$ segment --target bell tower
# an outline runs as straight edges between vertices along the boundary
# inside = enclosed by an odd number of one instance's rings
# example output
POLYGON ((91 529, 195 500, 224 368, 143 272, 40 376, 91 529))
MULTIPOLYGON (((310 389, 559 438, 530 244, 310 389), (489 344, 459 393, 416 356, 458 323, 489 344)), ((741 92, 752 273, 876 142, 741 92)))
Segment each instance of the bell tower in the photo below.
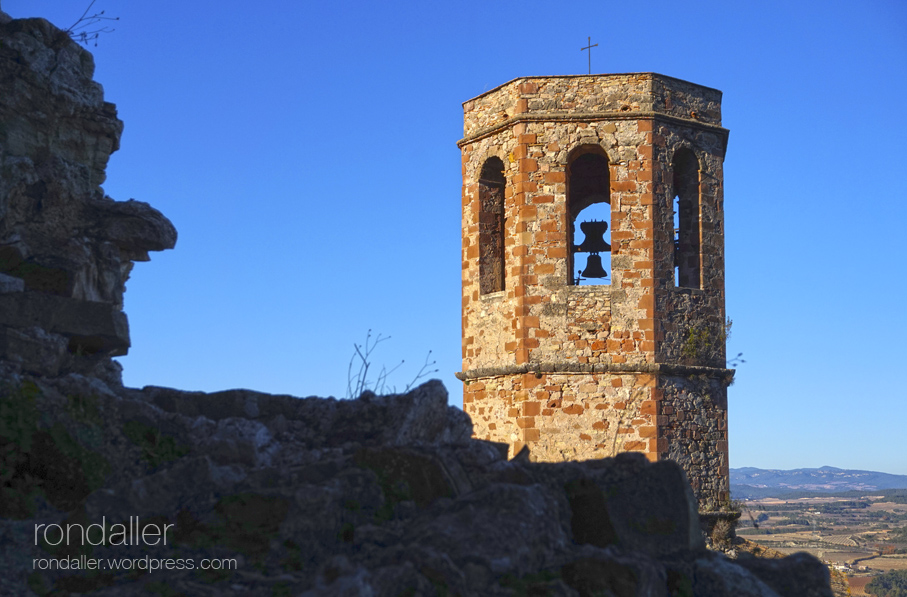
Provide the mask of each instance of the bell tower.
POLYGON ((458 144, 462 152, 462 331, 464 410, 472 417, 477 438, 509 443, 511 457, 527 446, 534 461, 599 459, 623 451, 640 451, 652 460, 673 459, 683 466, 704 510, 715 508, 728 499, 727 386, 734 372, 726 367, 725 340, 723 163, 729 131, 721 127, 721 92, 656 73, 518 78, 464 103, 464 137, 458 144))

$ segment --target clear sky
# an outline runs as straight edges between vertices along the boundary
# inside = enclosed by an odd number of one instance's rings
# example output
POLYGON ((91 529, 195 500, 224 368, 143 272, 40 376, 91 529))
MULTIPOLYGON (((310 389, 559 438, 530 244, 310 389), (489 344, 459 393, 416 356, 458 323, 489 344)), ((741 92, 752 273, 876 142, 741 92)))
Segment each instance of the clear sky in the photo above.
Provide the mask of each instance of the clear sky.
MULTIPOLYGON (((518 76, 584 74, 586 36, 592 36, 592 71, 598 73, 654 71, 723 90, 723 123, 731 132, 725 167, 727 310, 735 322, 729 352, 745 354, 729 398, 731 467, 782 468, 833 466, 907 474, 907 392, 905 386, 907 227, 907 5, 901 0, 831 1, 571 2, 314 2, 210 0, 98 0, 96 7, 121 18, 94 48, 96 77, 126 123, 121 148, 111 159, 105 190, 112 198, 148 201, 171 219, 180 233, 176 248, 135 266, 125 299, 134 347, 122 361, 127 386, 159 385, 209 391, 239 387, 304 396, 346 395, 348 360, 369 329, 392 336, 373 353, 376 365, 406 359, 389 384, 405 387, 431 349, 453 405, 461 405, 460 366, 460 157, 462 102, 518 76)), ((14 17, 41 16, 64 28, 77 20, 89 0, 2 0, 2 9, 14 17)))

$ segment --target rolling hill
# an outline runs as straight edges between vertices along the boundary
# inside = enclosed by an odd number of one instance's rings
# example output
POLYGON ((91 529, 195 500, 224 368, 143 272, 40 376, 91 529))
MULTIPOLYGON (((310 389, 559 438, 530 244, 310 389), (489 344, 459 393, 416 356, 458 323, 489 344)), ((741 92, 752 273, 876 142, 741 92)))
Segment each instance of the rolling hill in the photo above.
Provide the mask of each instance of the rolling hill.
POLYGON ((730 469, 731 495, 736 499, 771 497, 803 492, 830 493, 849 491, 869 491, 889 489, 907 489, 907 475, 897 475, 872 471, 843 469, 828 466, 817 468, 805 468, 789 470, 763 469, 748 467, 730 469))

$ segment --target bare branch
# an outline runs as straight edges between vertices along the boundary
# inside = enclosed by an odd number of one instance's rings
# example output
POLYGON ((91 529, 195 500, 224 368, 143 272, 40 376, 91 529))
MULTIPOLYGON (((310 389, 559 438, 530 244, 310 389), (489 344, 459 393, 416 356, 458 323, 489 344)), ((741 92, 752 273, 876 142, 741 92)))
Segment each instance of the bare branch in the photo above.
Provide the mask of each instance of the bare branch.
POLYGON ((76 22, 71 26, 64 30, 73 40, 88 45, 89 41, 93 41, 96 48, 98 36, 103 33, 111 33, 116 30, 105 26, 97 27, 100 22, 107 21, 118 21, 120 17, 106 17, 103 10, 88 17, 88 15, 96 0, 91 0, 87 8, 76 22))
MULTIPOLYGON (((364 345, 354 344, 354 352, 348 365, 347 398, 357 398, 364 392, 370 390, 377 394, 396 393, 396 386, 388 386, 389 377, 404 365, 406 360, 402 360, 390 369, 385 366, 381 367, 374 380, 369 380, 369 372, 372 362, 372 356, 375 349, 380 343, 390 339, 390 336, 383 336, 379 334, 372 339, 372 330, 369 330, 364 345), (358 370, 354 376, 353 372, 358 360, 358 370)), ((429 351, 424 363, 412 381, 404 388, 403 392, 407 392, 420 380, 430 374, 438 371, 438 369, 429 370, 437 361, 430 361, 431 351, 429 351)))

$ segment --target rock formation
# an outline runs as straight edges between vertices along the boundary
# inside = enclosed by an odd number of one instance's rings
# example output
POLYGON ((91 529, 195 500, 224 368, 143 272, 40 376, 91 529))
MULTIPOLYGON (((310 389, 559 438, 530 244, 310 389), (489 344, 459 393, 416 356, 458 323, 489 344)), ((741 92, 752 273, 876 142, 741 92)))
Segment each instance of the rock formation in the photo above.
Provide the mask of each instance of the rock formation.
POLYGON ((125 284, 134 261, 148 260, 148 252, 172 248, 177 240, 174 225, 148 204, 136 201, 117 202, 105 196, 101 188, 110 154, 118 148, 123 126, 112 103, 104 102, 102 87, 93 81, 93 56, 70 39, 68 35, 41 19, 12 20, 4 14, 0 23, 0 87, 4 91, 0 96, 0 356, 29 372, 48 376, 74 371, 118 374, 109 357, 126 354, 129 344, 128 324, 122 309, 125 284))
MULTIPOLYGON (((73 373, 63 377, 9 376, 2 412, 24 422, 4 449, 14 477, 5 481, 0 528, 0 587, 10 592, 27 586, 37 593, 70 591, 104 595, 184 594, 253 595, 643 595, 828 596, 828 570, 809 555, 774 561, 732 561, 705 548, 693 495, 680 468, 670 461, 651 464, 638 454, 581 463, 546 464, 505 458, 506 446, 469 439, 473 429, 467 415, 447 405, 447 394, 440 382, 430 382, 406 395, 378 397, 368 393, 353 401, 268 395, 244 390, 205 394, 161 388, 113 389, 97 379, 73 373), (173 525, 167 545, 47 546, 43 526, 34 546, 36 525, 122 525, 137 515, 142 525, 173 525), (72 570, 33 570, 33 560, 84 556, 101 560, 139 558, 199 563, 204 558, 236 559, 237 571, 161 570, 150 573, 72 570)), ((49 542, 57 541, 57 527, 50 527, 49 542)))
POLYGON ((177 234, 167 219, 143 202, 116 202, 103 196, 104 165, 117 144, 122 125, 91 79, 92 57, 43 19, 12 20, 0 13, 0 290, 0 595, 477 595, 822 597, 830 595, 827 569, 808 555, 774 560, 730 559, 705 547, 694 497, 681 469, 670 461, 651 463, 638 454, 582 463, 534 464, 523 453, 507 461, 506 446, 471 439, 472 423, 464 412, 448 406, 446 389, 434 380, 405 395, 377 396, 367 393, 356 400, 297 398, 240 390, 204 394, 157 387, 125 388, 110 358, 128 348, 127 322, 121 310, 123 287, 132 262, 174 245, 177 234), (215 561, 226 569, 200 569, 215 561))

